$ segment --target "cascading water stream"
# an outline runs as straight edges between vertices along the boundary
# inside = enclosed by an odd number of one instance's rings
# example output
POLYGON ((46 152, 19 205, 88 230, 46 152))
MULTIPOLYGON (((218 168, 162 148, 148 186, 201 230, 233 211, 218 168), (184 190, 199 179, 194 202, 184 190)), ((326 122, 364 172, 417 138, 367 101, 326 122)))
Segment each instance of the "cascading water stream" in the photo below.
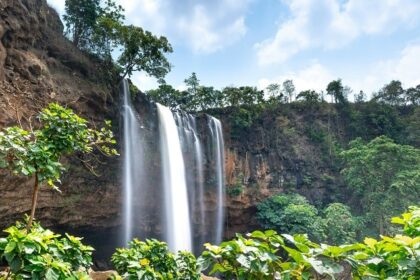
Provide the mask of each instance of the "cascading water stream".
POLYGON ((222 128, 221 124, 219 120, 215 118, 210 116, 210 121, 209 125, 212 136, 213 144, 213 151, 215 159, 215 164, 217 195, 216 225, 215 242, 216 244, 220 244, 222 242, 224 227, 224 207, 225 195, 224 172, 224 145, 222 128))
POLYGON ((185 162, 190 161, 190 166, 186 167, 188 170, 186 173, 188 187, 191 218, 192 230, 201 233, 199 238, 194 241, 196 248, 200 248, 205 241, 203 234, 207 232, 205 227, 206 223, 204 192, 204 166, 202 145, 198 133, 196 122, 196 118, 192 115, 182 111, 179 111, 174 113, 181 141, 181 145, 183 148, 184 160, 185 162), (198 221, 199 225, 194 226, 198 221))
POLYGON ((185 167, 178 130, 172 113, 167 107, 157 104, 159 120, 160 144, 162 159, 163 180, 165 195, 166 230, 166 240, 170 249, 174 252, 182 250, 192 251, 192 246, 190 220, 189 207, 185 171, 185 167))
POLYGON ((124 80, 123 85, 123 90, 124 94, 123 101, 124 144, 123 169, 124 174, 123 177, 124 203, 124 239, 123 241, 125 245, 133 238, 134 214, 141 215, 140 213, 133 208, 133 197, 138 193, 138 189, 141 184, 141 179, 143 176, 143 161, 138 159, 143 159, 143 147, 139 127, 140 126, 131 105, 130 93, 129 91, 128 82, 124 80))

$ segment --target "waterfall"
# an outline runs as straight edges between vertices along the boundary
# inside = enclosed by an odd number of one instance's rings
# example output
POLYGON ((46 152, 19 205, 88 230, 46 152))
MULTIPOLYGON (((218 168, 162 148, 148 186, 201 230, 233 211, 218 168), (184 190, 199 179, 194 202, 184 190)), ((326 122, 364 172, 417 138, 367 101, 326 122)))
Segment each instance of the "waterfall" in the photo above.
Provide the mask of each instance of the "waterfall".
POLYGON ((171 112, 167 107, 149 102, 146 96, 137 96, 135 108, 131 103, 131 97, 128 84, 125 80, 122 88, 124 92, 122 110, 123 122, 123 166, 122 179, 123 189, 123 213, 122 240, 125 245, 134 238, 157 238, 167 242, 171 251, 186 250, 191 252, 200 253, 204 242, 221 243, 224 229, 224 202, 225 198, 224 175, 224 152, 222 128, 220 121, 213 117, 204 115, 197 116, 181 111, 171 112))
POLYGON ((225 195, 224 172, 224 144, 223 137, 222 128, 221 124, 219 120, 215 118, 210 116, 210 120, 209 127, 211 132, 213 144, 213 150, 215 161, 216 185, 217 199, 216 224, 215 243, 219 245, 222 241, 224 228, 224 207, 225 195))
POLYGON ((180 139, 174 117, 172 113, 167 107, 157 104, 159 120, 160 143, 162 158, 162 172, 165 195, 165 204, 166 222, 167 226, 166 231, 166 238, 169 248, 174 252, 182 250, 192 251, 192 246, 189 208, 184 161, 182 153, 180 139))
MULTIPOLYGON (((127 81, 123 81, 123 90, 124 94, 123 99, 123 119, 124 129, 123 136, 124 134, 123 145, 124 150, 123 159, 123 183, 124 201, 123 205, 124 221, 124 237, 123 241, 126 245, 133 237, 133 231, 134 215, 135 209, 133 209, 133 197, 142 192, 138 190, 141 185, 141 180, 143 177, 143 161, 138 159, 143 159, 143 147, 139 128, 140 126, 131 105, 131 101, 129 89, 127 81)), ((142 215, 137 210, 136 215, 142 215)))
POLYGON ((189 197, 190 209, 192 224, 199 223, 198 227, 192 226, 192 231, 197 231, 201 233, 199 238, 194 241, 195 248, 201 248, 203 243, 206 242, 203 235, 206 231, 205 225, 206 225, 205 205, 204 196, 204 166, 202 145, 197 128, 196 122, 196 118, 192 115, 182 111, 179 111, 174 113, 181 141, 181 145, 183 149, 184 161, 189 163, 190 166, 186 166, 186 173, 189 197))

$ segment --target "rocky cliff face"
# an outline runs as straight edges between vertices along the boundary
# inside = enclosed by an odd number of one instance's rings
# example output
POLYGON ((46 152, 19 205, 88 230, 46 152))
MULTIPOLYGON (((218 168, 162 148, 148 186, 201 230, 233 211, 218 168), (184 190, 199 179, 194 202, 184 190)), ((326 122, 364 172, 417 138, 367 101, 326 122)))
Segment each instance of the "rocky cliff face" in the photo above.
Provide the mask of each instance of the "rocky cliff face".
MULTIPOLYGON (((93 122, 101 122, 105 119, 118 119, 118 114, 112 101, 112 91, 101 82, 97 64, 75 48, 63 35, 63 26, 56 12, 48 6, 45 0, 1 0, 0 5, 0 127, 19 124, 28 129, 30 121, 36 125, 35 114, 52 101, 66 105, 93 122)), ((63 194, 44 188, 40 194, 37 218, 47 225, 66 225, 71 227, 92 226, 112 226, 119 223, 119 185, 118 160, 106 160, 99 167, 98 172, 104 176, 96 178, 76 159, 69 159, 67 164, 69 171, 65 176, 61 187, 63 194)), ((22 218, 23 214, 28 212, 30 203, 31 182, 26 179, 13 177, 8 172, 0 171, 0 228, 10 225, 14 220, 22 218)))
POLYGON ((227 236, 232 236, 236 232, 245 232, 258 228, 258 224, 255 218, 256 205, 264 199, 274 194, 291 191, 300 193, 306 197, 313 203, 320 206, 337 199, 343 201, 348 199, 347 192, 339 178, 333 151, 335 142, 345 140, 346 136, 339 128, 339 120, 336 115, 336 111, 327 105, 316 108, 306 107, 301 104, 283 104, 263 111, 250 127, 235 128, 235 116, 234 109, 211 112, 221 118, 224 124, 226 148, 226 158, 227 212, 227 236), (327 131, 334 135, 334 139, 329 138, 327 131))

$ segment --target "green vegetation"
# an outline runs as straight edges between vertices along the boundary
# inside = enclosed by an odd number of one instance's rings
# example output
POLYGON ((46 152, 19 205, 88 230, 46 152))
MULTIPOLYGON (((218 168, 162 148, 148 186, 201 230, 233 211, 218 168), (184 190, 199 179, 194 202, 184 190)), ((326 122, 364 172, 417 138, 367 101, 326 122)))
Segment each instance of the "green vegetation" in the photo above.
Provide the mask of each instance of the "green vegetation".
MULTIPOLYGON (((390 217, 412 205, 418 203, 420 195, 420 150, 412 146, 399 144, 385 136, 380 136, 367 143, 359 138, 350 142, 348 149, 338 153, 341 163, 341 173, 346 184, 352 192, 352 196, 355 201, 350 205, 358 217, 353 217, 350 207, 339 203, 330 204, 324 210, 320 210, 311 205, 304 197, 296 194, 279 195, 273 196, 260 203, 257 207, 258 211, 256 216, 261 226, 266 229, 272 229, 291 234, 307 232, 312 239, 320 241, 327 241, 331 244, 336 244, 352 242, 368 234, 381 235, 393 233, 394 229, 389 222, 390 217)), ((303 182, 310 186, 312 182, 305 183, 308 176, 304 176, 303 182)))
POLYGON ((29 231, 25 228, 25 224, 17 222, 15 226, 10 227, 4 231, 8 236, 4 238, 0 238, 0 260, 5 260, 9 267, 8 275, 6 279, 45 279, 49 280, 58 279, 77 280, 86 279, 90 279, 87 273, 92 264, 92 247, 83 245, 80 238, 74 237, 67 234, 64 237, 49 230, 42 228, 38 223, 34 223, 29 231))
POLYGON ((357 139, 351 142, 349 149, 340 153, 344 163, 344 167, 341 172, 348 186, 353 189, 360 200, 360 204, 365 220, 373 226, 379 234, 384 234, 389 233, 390 229, 390 225, 386 222, 390 216, 396 214, 409 205, 419 202, 420 192, 420 150, 408 145, 400 145, 396 143, 391 139, 385 136, 381 136, 366 144, 361 139, 357 139))
POLYGON ((323 236, 326 242, 329 244, 337 245, 343 243, 347 244, 356 241, 356 233, 361 227, 359 219, 355 218, 352 214, 349 207, 343 204, 339 203, 333 203, 324 208, 321 222, 323 227, 323 236))
POLYGON ((320 235, 321 227, 318 216, 318 210, 305 199, 304 197, 297 194, 292 194, 290 195, 278 195, 268 198, 257 206, 258 211, 257 214, 257 218, 261 226, 266 229, 272 229, 281 232, 296 234, 308 232, 312 238, 319 240, 321 237, 320 235))
POLYGON ((219 108, 227 106, 232 106, 232 107, 256 105, 260 104, 264 102, 264 92, 254 87, 245 86, 243 87, 226 87, 221 90, 217 90, 212 87, 209 87, 201 85, 196 73, 192 73, 191 76, 184 80, 186 86, 186 90, 180 91, 175 89, 171 86, 163 82, 160 85, 158 89, 148 91, 147 94, 152 97, 155 101, 160 103, 173 109, 181 109, 187 111, 194 111, 205 110, 213 108, 219 108))
POLYGON ((312 240, 327 242, 331 244, 350 243, 356 241, 356 231, 358 227, 357 221, 352 215, 349 208, 345 205, 340 203, 331 203, 327 208, 322 211, 318 211, 316 207, 310 204, 303 196, 296 194, 288 194, 284 195, 276 195, 269 198, 257 205, 257 218, 262 228, 267 229, 271 229, 290 234, 302 234, 307 233, 312 240))
MULTIPOLYGON (((234 240, 223 242, 220 246, 205 244, 206 249, 198 259, 188 252, 179 252, 175 255, 170 253, 166 244, 155 240, 147 240, 143 242, 136 240, 129 243, 129 248, 117 249, 111 259, 120 276, 115 279, 168 279, 197 280, 201 278, 201 272, 210 269, 209 273, 221 275, 225 279, 297 279, 340 279, 346 275, 358 280, 383 279, 416 280, 420 278, 420 207, 410 207, 410 210, 399 217, 392 218, 392 223, 402 226, 402 230, 394 236, 381 236, 380 240, 365 238, 363 243, 359 243, 334 246, 314 243, 304 234, 279 234, 274 230, 256 231, 245 236, 238 234, 234 240)), ((82 244, 80 239, 66 234, 64 237, 44 229, 36 222, 28 232, 24 224, 19 223, 5 230, 7 237, 0 239, 0 260, 4 259, 9 265, 7 279, 90 279, 87 272, 92 263, 91 255, 93 248, 82 244)), ((327 219, 339 219, 348 216, 345 207, 335 204, 325 210, 327 219)))
POLYGON ((99 150, 106 155, 116 155, 117 151, 110 147, 116 143, 112 132, 110 129, 111 123, 106 121, 106 127, 99 130, 89 128, 86 120, 78 116, 71 110, 54 103, 52 103, 39 114, 38 118, 40 122, 40 129, 33 129, 32 125, 29 131, 17 126, 4 128, 0 133, 0 168, 8 168, 15 174, 34 178, 33 194, 32 199, 31 212, 27 227, 29 231, 34 218, 39 187, 44 183, 57 190, 60 190, 55 184, 60 182, 60 178, 65 169, 61 161, 61 157, 78 153, 85 154, 89 154, 93 152, 95 148, 99 150))
POLYGON ((234 240, 224 242, 219 246, 205 244, 206 249, 199 260, 205 268, 210 268, 210 274, 218 273, 227 279, 341 279, 339 275, 345 272, 345 264, 351 267, 352 279, 387 279, 414 280, 420 278, 420 208, 412 207, 410 211, 397 218, 393 218, 393 222, 404 226, 403 233, 395 235, 394 237, 382 236, 380 240, 366 238, 363 243, 335 246, 314 243, 309 240, 306 235, 299 235, 279 234, 271 230, 263 232, 256 231, 244 237, 238 234, 234 240))
POLYGON ((112 261, 119 274, 126 279, 153 279, 196 280, 201 279, 200 273, 200 269, 193 254, 187 252, 180 252, 176 255, 170 253, 166 244, 166 243, 155 240, 146 240, 144 243, 136 239, 129 243, 129 249, 121 248, 116 251, 112 257, 112 261))
POLYGON ((172 48, 167 39, 163 36, 159 37, 155 36, 150 32, 136 26, 124 24, 123 8, 116 4, 114 0, 65 0, 65 15, 63 16, 66 27, 66 33, 71 39, 74 45, 80 49, 89 53, 99 58, 104 65, 105 75, 108 78, 112 78, 113 74, 117 73, 120 79, 130 76, 135 71, 144 71, 148 74, 160 79, 164 77, 170 70, 171 66, 165 56, 166 53, 172 52, 172 48), (115 50, 118 50, 119 56, 114 60, 112 56, 115 50))

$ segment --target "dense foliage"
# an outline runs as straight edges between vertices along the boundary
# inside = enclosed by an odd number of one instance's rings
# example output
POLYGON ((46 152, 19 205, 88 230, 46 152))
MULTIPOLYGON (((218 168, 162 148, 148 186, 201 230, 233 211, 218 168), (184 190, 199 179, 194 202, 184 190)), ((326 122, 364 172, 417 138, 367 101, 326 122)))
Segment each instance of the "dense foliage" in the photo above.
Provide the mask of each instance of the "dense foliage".
POLYGON ((345 269, 350 266, 353 279, 387 279, 414 280, 420 278, 420 208, 412 207, 410 211, 397 218, 393 218, 393 222, 404 226, 403 232, 392 237, 382 236, 380 240, 366 238, 363 243, 335 246, 314 243, 309 240, 306 235, 298 235, 279 234, 270 230, 265 232, 257 231, 249 234, 245 237, 238 234, 234 240, 224 242, 219 246, 206 244, 206 250, 199 259, 204 268, 211 267, 210 274, 218 273, 229 279, 320 279, 327 276, 332 279, 340 279, 351 272, 345 269))
POLYGON ((318 211, 316 207, 310 204, 303 196, 296 194, 284 194, 272 196, 257 205, 257 218, 261 226, 266 229, 272 229, 289 234, 302 234, 307 233, 312 240, 327 242, 333 244, 350 243, 355 241, 358 227, 357 219, 352 216, 349 207, 340 203, 331 203, 327 208, 322 211, 318 211))
POLYGON ((176 255, 169 252, 166 243, 155 240, 147 240, 143 242, 136 239, 129 243, 129 248, 121 248, 116 251, 112 257, 112 261, 119 274, 126 279, 159 279, 164 280, 168 279, 181 280, 197 280, 201 279, 200 268, 197 264, 195 256, 188 252, 179 252, 176 255))
POLYGON ((64 156, 76 153, 88 154, 93 152, 94 148, 99 150, 106 155, 116 155, 117 151, 111 147, 116 143, 110 127, 111 123, 106 121, 106 126, 98 130, 89 128, 87 121, 76 114, 70 109, 67 109, 55 103, 52 103, 40 113, 38 117, 40 124, 39 128, 27 130, 17 126, 4 128, 0 133, 0 168, 9 168, 14 174, 23 176, 34 177, 34 188, 32 202, 32 210, 28 224, 28 228, 31 225, 35 212, 37 197, 39 186, 45 183, 54 189, 59 190, 55 183, 60 183, 60 178, 65 169, 60 160, 64 156))
POLYGON ((184 82, 185 82, 186 89, 182 91, 174 89, 173 87, 165 83, 160 84, 159 88, 148 91, 147 94, 152 97, 155 101, 160 103, 173 109, 180 109, 188 111, 193 111, 206 110, 212 108, 219 108, 227 106, 245 106, 261 104, 264 100, 264 92, 254 87, 245 86, 243 87, 226 87, 221 90, 217 90, 214 88, 201 85, 196 73, 192 73, 184 82))
POLYGON ((51 280, 62 279, 73 280, 90 279, 87 273, 92 264, 92 254, 93 248, 82 244, 81 239, 67 234, 64 237, 49 230, 42 228, 38 223, 34 223, 28 232, 24 224, 17 222, 15 226, 10 227, 4 231, 8 235, 4 238, 0 238, 0 260, 5 260, 9 267, 8 277, 12 279, 44 279, 51 280))
POLYGON ((269 198, 257 205, 258 212, 257 213, 257 219, 262 227, 268 229, 273 229, 280 232, 295 234, 308 232, 312 238, 319 239, 321 238, 320 233, 321 227, 318 215, 318 210, 305 199, 304 197, 297 194, 290 194, 288 195, 276 195, 269 198))
POLYGON ((342 173, 349 187, 353 189, 360 200, 360 206, 367 222, 373 224, 379 234, 389 233, 390 227, 387 221, 391 215, 398 213, 413 203, 418 203, 420 195, 420 150, 411 146, 398 144, 388 137, 381 136, 365 144, 361 139, 357 139, 351 142, 348 150, 343 151, 340 155, 344 162, 344 166, 342 173))

